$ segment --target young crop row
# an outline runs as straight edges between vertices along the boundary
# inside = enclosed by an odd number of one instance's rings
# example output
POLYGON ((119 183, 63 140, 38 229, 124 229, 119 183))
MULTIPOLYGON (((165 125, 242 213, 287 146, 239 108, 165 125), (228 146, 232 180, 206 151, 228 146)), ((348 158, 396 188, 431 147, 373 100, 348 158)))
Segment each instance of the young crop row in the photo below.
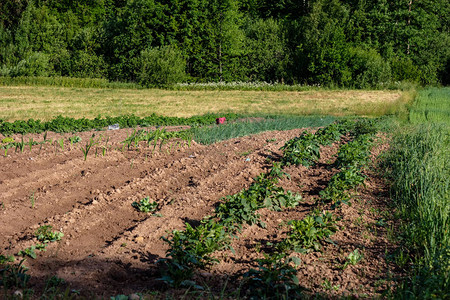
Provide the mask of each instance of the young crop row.
MULTIPOLYGON (((177 138, 182 140, 171 144, 168 150, 170 152, 174 148, 180 147, 186 144, 190 147, 193 133, 189 130, 176 131, 168 132, 163 128, 151 131, 139 130, 134 130, 125 140, 121 142, 122 146, 117 148, 117 150, 125 151, 124 150, 126 146, 128 150, 133 149, 139 149, 139 142, 145 142, 149 147, 153 146, 152 155, 159 143, 159 150, 161 150, 162 146, 167 143, 169 139, 177 138)), ((38 142, 31 138, 27 141, 25 141, 22 135, 21 141, 15 141, 12 137, 7 137, 2 140, 0 145, 0 149, 4 150, 4 156, 8 156, 8 150, 14 148, 16 153, 19 151, 23 153, 28 146, 31 152, 34 145, 40 145, 39 154, 45 144, 54 145, 56 152, 58 147, 64 152, 66 142, 70 143, 70 147, 72 148, 74 144, 80 143, 83 140, 77 135, 72 136, 67 139, 62 138, 54 140, 52 139, 47 139, 47 133, 45 133, 42 141, 38 142)), ((111 150, 113 147, 112 145, 108 146, 109 137, 105 139, 102 135, 95 137, 94 133, 80 148, 83 154, 85 160, 86 160, 91 149, 95 149, 95 156, 97 156, 100 152, 102 156, 105 156, 107 151, 111 150)))
MULTIPOLYGON (((161 279, 172 286, 194 286, 200 288, 193 280, 196 269, 203 269, 219 261, 211 254, 220 250, 234 250, 231 246, 232 238, 236 238, 241 229, 243 224, 251 225, 255 224, 264 228, 266 224, 261 220, 258 210, 264 208, 279 211, 297 206, 302 198, 298 195, 277 186, 279 179, 288 175, 283 171, 283 167, 292 164, 310 166, 318 161, 320 157, 320 145, 328 145, 338 140, 345 133, 356 128, 354 122, 346 121, 332 124, 319 130, 314 134, 305 132, 300 136, 289 141, 282 147, 283 155, 280 163, 273 163, 272 167, 268 172, 260 174, 248 188, 241 191, 236 194, 225 197, 223 202, 216 208, 215 215, 206 217, 195 227, 187 223, 184 231, 175 230, 167 237, 161 237, 169 246, 166 258, 160 260, 163 275, 161 279)), ((300 261, 297 257, 290 257, 290 252, 304 253, 321 250, 321 243, 337 231, 337 218, 330 212, 316 210, 301 220, 292 220, 285 223, 290 227, 287 238, 278 243, 275 243, 264 259, 258 259, 258 269, 251 269, 243 275, 247 290, 252 296, 263 297, 284 294, 300 293, 297 276, 297 269, 291 265, 297 265, 300 261)))
MULTIPOLYGON (((87 118, 76 119, 67 117, 59 116, 48 122, 42 122, 39 120, 30 119, 27 121, 19 120, 12 122, 6 122, 0 118, 0 134, 7 136, 15 134, 40 133, 50 131, 61 133, 86 131, 95 129, 98 130, 114 124, 119 124, 120 128, 131 128, 139 126, 145 127, 150 126, 176 126, 185 125, 194 126, 214 124, 216 119, 220 116, 211 114, 200 116, 195 116, 187 118, 169 117, 153 114, 143 118, 133 115, 127 115, 115 117, 108 116, 102 117, 100 116, 94 119, 85 119, 87 118)), ((226 118, 228 120, 238 119, 238 115, 231 113, 219 115, 226 118)))

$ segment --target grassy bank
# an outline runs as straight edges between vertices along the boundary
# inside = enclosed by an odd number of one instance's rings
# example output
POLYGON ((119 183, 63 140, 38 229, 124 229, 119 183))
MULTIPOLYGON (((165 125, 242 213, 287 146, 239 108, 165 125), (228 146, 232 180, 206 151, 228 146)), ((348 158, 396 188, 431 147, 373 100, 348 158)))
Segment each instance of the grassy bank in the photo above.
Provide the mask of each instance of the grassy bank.
POLYGON ((450 207, 450 129, 447 116, 450 100, 449 89, 432 89, 421 90, 410 112, 410 124, 395 134, 391 144, 391 149, 386 158, 385 162, 391 187, 392 198, 397 212, 402 221, 400 239, 404 246, 396 253, 394 259, 400 266, 409 268, 409 277, 402 281, 397 291, 396 297, 411 299, 429 299, 433 298, 446 299, 450 296, 450 221, 449 217, 450 207))
POLYGON ((83 117, 91 119, 101 115, 118 116, 128 114, 144 117, 154 113, 160 115, 174 117, 188 117, 207 114, 224 113, 230 112, 249 115, 321 115, 344 116, 354 115, 367 116, 377 116, 394 113, 402 109, 411 99, 410 92, 394 91, 333 90, 289 91, 239 91, 235 90, 227 91, 220 90, 202 91, 183 91, 156 89, 121 89, 99 88, 82 88, 27 86, 0 86, 0 118, 6 121, 25 120, 30 118, 48 121, 59 115, 77 118, 83 117))

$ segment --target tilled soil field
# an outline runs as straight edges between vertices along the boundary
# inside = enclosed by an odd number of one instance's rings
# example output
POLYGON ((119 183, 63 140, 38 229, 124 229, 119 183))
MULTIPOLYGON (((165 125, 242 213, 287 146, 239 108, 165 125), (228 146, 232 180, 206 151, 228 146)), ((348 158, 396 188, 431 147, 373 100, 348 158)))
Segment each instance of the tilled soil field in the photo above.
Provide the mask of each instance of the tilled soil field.
MULTIPOLYGON (((168 246, 160 237, 169 235, 171 231, 184 229, 186 222, 195 226, 203 217, 214 214, 215 208, 225 196, 234 194, 249 186, 257 175, 267 171, 282 155, 280 148, 288 140, 300 135, 304 129, 276 132, 268 132, 209 145, 191 144, 170 142, 156 151, 144 146, 122 150, 121 142, 132 132, 131 128, 111 131, 77 133, 83 140, 71 146, 66 139, 74 134, 61 135, 50 133, 46 137, 54 142, 43 145, 25 146, 24 152, 11 150, 0 155, 0 254, 13 255, 37 243, 35 232, 41 225, 49 225, 64 234, 62 241, 49 243, 45 251, 37 251, 36 259, 27 258, 25 263, 32 278, 28 285, 38 296, 43 291, 46 280, 52 276, 62 278, 74 293, 90 298, 108 298, 113 295, 140 293, 185 295, 185 291, 170 290, 160 278, 158 260, 165 257, 168 246), (81 149, 93 134, 105 141, 109 137, 109 147, 105 154, 92 148, 85 160, 81 149), (146 197, 159 204, 157 215, 137 211, 131 204, 146 197), (65 138, 64 150, 55 140, 65 138)), ((297 276, 307 295, 329 297, 351 296, 372 298, 381 295, 390 285, 389 279, 399 271, 385 257, 396 248, 387 238, 387 228, 391 228, 386 206, 388 201, 386 187, 382 180, 372 171, 365 171, 366 183, 353 198, 350 205, 344 205, 332 212, 341 218, 338 222, 339 229, 323 247, 321 251, 304 254, 292 253, 301 260, 297 276), (356 249, 363 254, 363 259, 354 265, 344 265, 348 255, 356 249), (377 226, 382 218, 386 223, 382 226, 377 226)), ((285 168, 291 179, 285 178, 279 183, 283 188, 302 195, 303 201, 296 207, 277 212, 263 209, 259 212, 267 228, 245 225, 232 244, 235 251, 221 251, 214 254, 220 262, 195 274, 196 283, 207 287, 208 293, 231 295, 237 291, 244 297, 241 274, 257 266, 256 259, 263 258, 267 242, 275 243, 286 236, 287 226, 280 225, 289 220, 301 219, 314 210, 319 193, 337 171, 333 165, 340 141, 331 146, 321 147, 321 160, 314 167, 292 166, 285 168)), ((43 141, 43 135, 25 135, 24 140, 43 141)), ((378 143, 373 150, 374 158, 386 145, 378 143)))

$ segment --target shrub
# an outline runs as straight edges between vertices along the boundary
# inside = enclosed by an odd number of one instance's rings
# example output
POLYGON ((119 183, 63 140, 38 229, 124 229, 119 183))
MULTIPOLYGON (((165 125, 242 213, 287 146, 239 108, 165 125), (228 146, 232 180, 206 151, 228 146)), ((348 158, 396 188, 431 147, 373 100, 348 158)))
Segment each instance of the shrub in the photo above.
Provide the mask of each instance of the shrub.
POLYGON ((20 61, 17 65, 10 70, 9 75, 13 77, 22 76, 48 76, 51 69, 48 56, 46 54, 39 52, 34 52, 25 59, 20 61))
POLYGON ((155 85, 159 86, 172 84, 183 81, 186 76, 185 71, 186 63, 180 51, 170 46, 162 46, 164 47, 149 48, 142 51, 140 56, 137 61, 137 79, 139 83, 145 86, 150 86, 155 85))
POLYGON ((387 63, 375 49, 350 48, 350 56, 349 65, 352 73, 353 85, 358 88, 376 88, 388 83, 391 81, 391 68, 388 62, 387 63))

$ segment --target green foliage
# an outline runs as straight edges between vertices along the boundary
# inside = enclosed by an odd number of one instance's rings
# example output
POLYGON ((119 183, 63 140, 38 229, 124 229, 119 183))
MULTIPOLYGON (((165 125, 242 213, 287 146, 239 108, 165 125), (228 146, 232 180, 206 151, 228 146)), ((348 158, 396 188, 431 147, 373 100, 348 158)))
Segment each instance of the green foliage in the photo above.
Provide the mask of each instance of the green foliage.
MULTIPOLYGON (((26 261, 23 259, 17 264, 13 264, 11 259, 8 257, 6 261, 0 259, 0 286, 2 286, 6 289, 11 288, 25 288, 31 277, 31 276, 27 274, 28 270, 23 264, 26 261)), ((0 254, 0 258, 4 258, 4 256, 0 254)))
POLYGON ((46 244, 35 244, 37 245, 33 245, 23 250, 20 250, 16 255, 25 257, 27 256, 33 259, 37 259, 35 258, 37 257, 36 250, 41 251, 46 251, 46 244))
POLYGON ((219 205, 216 210, 217 216, 222 223, 234 229, 236 225, 240 226, 241 224, 246 223, 250 225, 255 224, 265 227, 265 223, 260 220, 260 216, 256 211, 261 208, 265 207, 274 210, 280 210, 285 207, 295 207, 301 199, 301 195, 295 195, 289 191, 285 192, 282 188, 277 186, 279 178, 286 175, 282 170, 280 165, 274 164, 271 170, 258 176, 249 188, 242 191, 236 194, 226 197, 224 202, 219 205))
POLYGON ((320 197, 322 201, 326 202, 330 202, 338 206, 341 203, 347 203, 351 196, 351 190, 363 183, 365 178, 355 166, 350 166, 344 168, 339 172, 332 177, 329 182, 327 186, 324 190, 320 191, 320 197))
POLYGON ((349 65, 352 76, 352 84, 357 88, 379 88, 387 86, 391 80, 391 69, 389 64, 375 49, 350 48, 350 52, 349 65))
POLYGON ((186 63, 180 51, 173 47, 166 46, 164 47, 152 48, 143 50, 137 62, 136 67, 139 71, 137 73, 137 81, 144 86, 161 86, 174 84, 183 81, 186 76, 185 71, 186 63))
POLYGON ((353 166, 359 168, 364 167, 368 163, 369 159, 370 152, 372 145, 372 135, 368 134, 359 135, 355 140, 343 145, 339 148, 338 155, 335 165, 340 168, 349 166, 353 166))
POLYGON ((387 156, 385 156, 383 165, 387 171, 387 178, 391 186, 391 195, 394 205, 404 220, 407 220, 401 228, 405 245, 411 252, 411 258, 413 265, 408 276, 398 290, 399 297, 404 296, 420 298, 445 298, 450 288, 450 251, 450 240, 449 236, 450 228, 449 212, 450 208, 450 194, 449 190, 450 166, 450 138, 448 126, 432 124, 419 125, 396 133, 391 143, 391 148, 387 156))
POLYGON ((283 165, 302 165, 308 167, 313 165, 320 157, 320 146, 319 142, 315 137, 315 135, 304 131, 301 136, 292 139, 286 142, 284 146, 280 148, 283 152, 283 157, 282 161, 283 165))
POLYGON ((450 124, 450 90, 449 86, 444 88, 430 88, 419 91, 414 103, 409 112, 409 121, 416 124, 421 123, 425 123, 429 122, 450 124))
POLYGON ((360 253, 358 249, 356 249, 353 251, 347 256, 346 261, 344 264, 343 268, 345 268, 349 265, 355 265, 359 263, 363 258, 364 257, 362 253, 360 253))
POLYGON ((50 225, 44 225, 40 227, 35 231, 35 235, 38 240, 42 242, 47 243, 55 241, 60 241, 61 239, 64 235, 63 233, 58 231, 53 231, 52 233, 52 228, 54 228, 50 225))
POLYGON ((319 143, 321 145, 330 145, 334 142, 340 139, 341 135, 342 135, 342 131, 338 123, 334 123, 322 128, 318 129, 315 134, 315 138, 319 143))
POLYGON ((273 299, 297 297, 301 297, 301 290, 297 276, 297 271, 295 267, 291 266, 292 263, 299 263, 297 259, 286 257, 285 254, 276 253, 271 255, 265 255, 265 259, 257 259, 258 265, 258 269, 251 269, 243 275, 244 279, 244 286, 246 290, 246 296, 248 296, 252 299, 273 299))
POLYGON ((74 144, 81 142, 82 139, 80 139, 82 138, 76 135, 75 135, 71 137, 68 138, 70 139, 68 139, 71 145, 74 144))
POLYGON ((20 61, 17 65, 9 70, 8 75, 12 77, 25 76, 48 76, 50 69, 49 59, 47 55, 41 52, 33 53, 25 59, 20 61))
MULTIPOLYGON (((244 136, 270 130, 286 130, 305 127, 314 127, 327 125, 334 121, 335 117, 301 116, 269 116, 260 121, 235 122, 235 123, 230 122, 222 125, 210 128, 193 128, 194 139, 196 142, 204 144, 211 144, 220 141, 230 139, 236 137, 244 136)), ((227 119, 229 121, 228 116, 227 119)))
POLYGON ((277 250, 281 252, 288 251, 293 251, 303 253, 311 251, 319 251, 321 248, 321 243, 337 231, 336 221, 336 217, 329 213, 330 212, 320 213, 315 212, 301 220, 292 220, 287 223, 292 229, 288 232, 288 237, 276 246, 277 250))
POLYGON ((107 116, 103 118, 100 116, 92 120, 83 118, 77 119, 67 117, 59 116, 52 120, 47 122, 42 122, 39 120, 30 119, 27 121, 19 120, 12 122, 6 122, 0 119, 0 133, 4 135, 34 133, 41 133, 45 131, 62 132, 77 132, 103 128, 115 124, 119 124, 120 128, 130 128, 138 126, 160 126, 189 125, 193 126, 214 124, 217 117, 224 116, 229 120, 237 119, 238 115, 231 113, 220 115, 214 115, 210 114, 201 116, 196 116, 184 118, 159 116, 155 114, 142 118, 132 115, 127 115, 115 117, 107 116))
POLYGON ((284 33, 281 24, 277 20, 271 19, 248 19, 244 26, 245 38, 245 50, 247 54, 244 60, 247 70, 246 69, 247 77, 252 81, 258 80, 267 81, 274 81, 272 80, 282 81, 286 76, 286 71, 288 56, 284 33))
POLYGON ((232 249, 230 245, 230 236, 228 230, 225 226, 218 223, 212 219, 205 218, 200 225, 193 227, 187 222, 185 231, 174 230, 169 237, 161 237, 170 246, 166 253, 168 258, 159 260, 159 263, 165 266, 164 275, 161 279, 167 283, 176 287, 188 284, 196 268, 204 268, 219 261, 210 255, 214 252, 223 249, 232 249))
POLYGON ((158 203, 156 202, 150 202, 150 198, 149 197, 145 197, 138 202, 133 202, 132 205, 135 208, 139 211, 142 212, 154 212, 156 211, 158 207, 158 203))
POLYGON ((306 83, 317 85, 369 88, 383 88, 388 81, 411 81, 425 84, 448 83, 449 64, 449 47, 448 18, 450 7, 445 0, 404 3, 400 1, 366 1, 318 0, 310 1, 224 0, 220 1, 190 0, 165 1, 160 0, 108 1, 44 1, 4 0, 0 5, 0 76, 33 76, 38 75, 100 78, 153 85, 165 85, 186 79, 190 82, 216 82, 244 80, 262 80, 270 82, 306 83), (173 56, 173 49, 180 53, 173 56))

